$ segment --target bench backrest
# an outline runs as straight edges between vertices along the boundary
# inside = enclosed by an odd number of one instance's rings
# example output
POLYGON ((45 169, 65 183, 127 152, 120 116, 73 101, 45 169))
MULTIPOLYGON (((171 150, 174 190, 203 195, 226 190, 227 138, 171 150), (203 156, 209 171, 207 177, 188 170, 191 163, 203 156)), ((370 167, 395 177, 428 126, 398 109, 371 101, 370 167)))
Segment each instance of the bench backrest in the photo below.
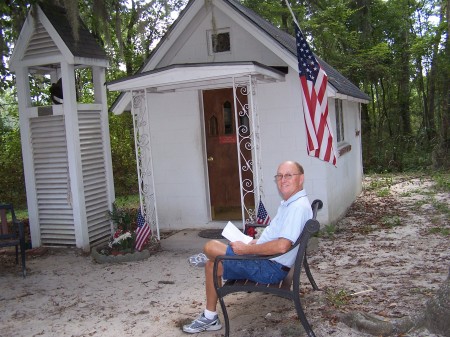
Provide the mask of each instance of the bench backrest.
POLYGON ((9 229, 8 224, 8 219, 13 225, 17 223, 17 222, 13 207, 11 204, 0 204, 0 237, 3 238, 11 238, 16 237, 18 236, 17 231, 17 229, 12 231, 12 233, 9 229))
POLYGON ((300 236, 292 246, 290 250, 294 249, 299 245, 299 249, 293 266, 288 274, 284 279, 281 284, 281 288, 289 289, 292 285, 295 287, 299 288, 300 273, 305 255, 308 242, 311 236, 318 232, 320 228, 320 223, 316 219, 318 210, 322 208, 323 204, 321 200, 314 200, 311 205, 313 213, 312 219, 308 220, 305 225, 303 230, 300 236))

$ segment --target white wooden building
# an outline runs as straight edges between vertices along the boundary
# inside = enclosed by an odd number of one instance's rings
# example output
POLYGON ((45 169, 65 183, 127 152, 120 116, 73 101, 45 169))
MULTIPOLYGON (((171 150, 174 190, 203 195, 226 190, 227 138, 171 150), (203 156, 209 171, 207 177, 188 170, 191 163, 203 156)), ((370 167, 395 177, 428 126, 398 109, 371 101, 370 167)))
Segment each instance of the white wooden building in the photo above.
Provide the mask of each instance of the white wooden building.
POLYGON ((29 218, 32 246, 74 246, 88 250, 94 244, 105 239, 111 235, 111 225, 107 212, 111 210, 114 194, 105 81, 105 71, 109 64, 106 55, 80 20, 79 35, 78 39, 74 38, 65 11, 57 6, 45 6, 41 4, 31 8, 24 24, 10 61, 10 68, 15 73, 18 96, 20 126, 29 218), (63 90, 63 103, 40 107, 31 100, 29 78, 37 75, 50 77, 52 84, 62 78, 63 90), (93 98, 91 103, 82 103, 78 101, 75 87, 75 72, 80 69, 91 71, 93 82, 84 84, 92 86, 93 98))
POLYGON ((363 177, 360 114, 361 104, 368 103, 369 97, 330 66, 319 59, 329 78, 328 95, 329 110, 338 157, 337 167, 307 155, 305 130, 297 63, 295 39, 233 0, 191 0, 137 74, 108 83, 108 89, 122 92, 112 109, 116 115, 130 110, 134 117, 141 196, 146 215, 154 227, 164 229, 222 227, 225 220, 242 218, 242 225, 254 221, 256 203, 261 199, 270 215, 274 216, 280 200, 273 177, 280 162, 287 160, 299 161, 305 168, 305 187, 311 201, 320 198, 325 204, 318 216, 322 224, 332 223, 341 217, 361 191, 363 177))

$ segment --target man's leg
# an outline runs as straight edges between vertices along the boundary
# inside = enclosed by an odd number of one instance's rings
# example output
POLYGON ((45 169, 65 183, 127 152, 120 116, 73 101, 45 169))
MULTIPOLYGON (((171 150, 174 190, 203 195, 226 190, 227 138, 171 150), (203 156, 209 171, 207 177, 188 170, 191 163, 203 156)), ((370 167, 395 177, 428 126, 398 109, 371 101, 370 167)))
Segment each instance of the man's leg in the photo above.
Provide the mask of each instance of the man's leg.
MULTIPOLYGON (((217 301, 218 300, 214 286, 213 275, 214 259, 215 261, 216 256, 225 255, 227 247, 224 243, 216 240, 212 240, 207 242, 204 247, 204 252, 208 259, 205 266, 206 297, 206 308, 204 312, 200 314, 200 316, 191 323, 183 326, 183 331, 190 333, 198 333, 204 331, 213 331, 221 329, 222 326, 216 311, 217 301)), ((218 277, 220 282, 223 271, 222 265, 220 263, 218 271, 218 277)))
MULTIPOLYGON (((217 256, 226 254, 227 245, 222 242, 215 240, 211 240, 206 243, 204 247, 204 252, 208 258, 205 267, 206 296, 206 309, 213 312, 216 312, 216 307, 218 298, 214 287, 213 270, 214 265, 214 261, 217 256)), ((219 284, 221 281, 221 277, 223 273, 223 268, 221 262, 218 267, 218 271, 217 275, 219 279, 219 284)))

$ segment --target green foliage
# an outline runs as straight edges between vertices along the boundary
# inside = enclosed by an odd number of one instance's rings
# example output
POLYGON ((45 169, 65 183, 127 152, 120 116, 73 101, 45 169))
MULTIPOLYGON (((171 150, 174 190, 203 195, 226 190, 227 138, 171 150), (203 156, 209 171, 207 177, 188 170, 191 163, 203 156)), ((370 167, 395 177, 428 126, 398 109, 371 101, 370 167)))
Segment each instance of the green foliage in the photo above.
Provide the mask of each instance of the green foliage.
POLYGON ((326 291, 326 299, 330 305, 334 306, 335 307, 340 307, 348 304, 351 298, 347 291, 343 289, 338 290, 329 288, 326 291))
POLYGON ((393 179, 392 175, 373 175, 372 180, 371 178, 369 185, 365 188, 370 191, 375 190, 386 188, 389 189, 393 184, 393 179))
POLYGON ((450 193, 450 173, 442 172, 436 172, 436 173, 432 175, 432 177, 435 182, 435 186, 436 191, 441 192, 445 192, 450 193))
POLYGON ((386 197, 390 195, 390 190, 387 188, 383 188, 379 190, 376 193, 377 196, 380 197, 386 197))
POLYGON ((138 209, 140 206, 140 199, 138 193, 134 195, 117 196, 115 202, 114 202, 117 207, 120 208, 138 209))
POLYGON ((401 220, 399 216, 384 216, 386 217, 382 217, 381 222, 383 227, 391 228, 401 226, 401 220))
POLYGON ((326 224, 323 229, 321 229, 318 233, 318 237, 323 237, 330 238, 332 239, 337 231, 337 228, 335 224, 326 224))
POLYGON ((438 234, 444 236, 450 236, 450 228, 448 227, 434 227, 430 229, 429 229, 428 233, 431 234, 438 234))
POLYGON ((2 109, 0 112, 0 182, 0 202, 12 203, 16 209, 26 207, 26 200, 24 174, 23 170, 21 146, 20 133, 18 127, 18 119, 17 104, 14 95, 9 89, 3 96, 0 96, 0 105, 2 109))
POLYGON ((433 205, 434 209, 440 213, 445 214, 449 217, 450 217, 450 208, 447 202, 443 201, 439 201, 435 199, 432 202, 432 207, 433 205))
POLYGON ((131 114, 125 113, 121 115, 116 115, 110 114, 109 118, 113 171, 115 186, 115 193, 119 196, 124 196, 138 193, 137 170, 134 143, 133 123, 131 114))
POLYGON ((123 232, 133 231, 137 228, 136 222, 138 209, 134 208, 126 208, 118 207, 116 203, 113 203, 112 207, 112 211, 108 212, 110 218, 114 224, 115 230, 119 230, 123 232))

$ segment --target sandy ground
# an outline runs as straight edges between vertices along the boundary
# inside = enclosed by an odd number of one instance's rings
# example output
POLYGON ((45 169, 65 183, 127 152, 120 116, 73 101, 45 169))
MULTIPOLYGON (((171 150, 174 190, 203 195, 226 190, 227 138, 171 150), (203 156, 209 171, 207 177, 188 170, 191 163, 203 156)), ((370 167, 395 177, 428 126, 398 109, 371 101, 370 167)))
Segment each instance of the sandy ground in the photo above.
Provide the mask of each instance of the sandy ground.
MULTIPOLYGON (((423 178, 401 177, 389 183, 388 191, 366 189, 336 227, 325 227, 325 234, 319 238, 319 247, 309 255, 310 266, 321 291, 315 293, 306 282, 303 288, 306 314, 317 336, 363 337, 368 335, 350 328, 336 319, 337 312, 360 311, 376 314, 391 319, 414 314, 420 311, 448 275, 450 264, 449 236, 431 232, 450 228, 448 216, 450 204, 449 193, 436 192, 430 182, 423 178)), ((185 230, 162 240, 162 251, 143 261, 115 264, 98 264, 89 256, 76 249, 50 249, 37 256, 27 256, 27 278, 20 277, 20 268, 14 265, 11 255, 0 254, 0 336, 15 336, 186 336, 179 327, 186 321, 196 316, 204 308, 204 282, 203 269, 189 266, 186 259, 201 249, 205 239, 198 238, 198 243, 184 247, 174 238, 198 236, 195 231, 185 230)), ((254 336, 276 337, 281 336, 306 336, 296 318, 293 306, 289 301, 268 295, 246 293, 227 296, 231 322, 231 336, 245 337, 254 336)), ((440 336, 423 329, 402 336, 440 336)), ((203 336, 223 336, 224 329, 214 332, 203 332, 203 336)), ((375 179, 365 181, 366 186, 373 187, 375 179)))

